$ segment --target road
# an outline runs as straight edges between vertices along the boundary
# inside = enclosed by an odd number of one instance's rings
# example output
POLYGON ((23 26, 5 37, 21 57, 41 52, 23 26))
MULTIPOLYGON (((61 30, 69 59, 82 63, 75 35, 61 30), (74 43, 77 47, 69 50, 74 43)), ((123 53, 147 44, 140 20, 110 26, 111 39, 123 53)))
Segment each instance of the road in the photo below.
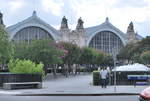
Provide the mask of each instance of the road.
POLYGON ((138 101, 138 96, 0 96, 0 101, 138 101))

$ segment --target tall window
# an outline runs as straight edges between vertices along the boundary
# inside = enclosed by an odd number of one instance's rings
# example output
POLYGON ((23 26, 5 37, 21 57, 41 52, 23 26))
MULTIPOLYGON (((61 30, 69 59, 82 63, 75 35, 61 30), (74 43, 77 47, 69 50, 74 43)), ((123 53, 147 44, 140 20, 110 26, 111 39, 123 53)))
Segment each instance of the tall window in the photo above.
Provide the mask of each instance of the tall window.
POLYGON ((24 28, 17 32, 13 39, 15 41, 25 41, 29 42, 34 39, 36 39, 49 38, 53 39, 51 35, 49 34, 51 33, 49 33, 45 30, 39 27, 32 26, 24 28))
POLYGON ((101 50, 107 53, 111 53, 109 54, 113 53, 113 51, 114 47, 117 52, 118 53, 123 46, 123 44, 121 40, 115 33, 108 31, 102 31, 98 33, 92 38, 92 39, 89 44, 89 47, 93 47, 93 48, 101 50))

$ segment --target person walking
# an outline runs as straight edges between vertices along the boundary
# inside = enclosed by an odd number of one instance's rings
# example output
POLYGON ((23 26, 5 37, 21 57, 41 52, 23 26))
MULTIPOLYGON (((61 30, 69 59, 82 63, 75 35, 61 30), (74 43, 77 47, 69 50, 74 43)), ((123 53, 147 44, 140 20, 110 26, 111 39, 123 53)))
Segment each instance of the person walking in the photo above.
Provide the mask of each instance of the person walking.
POLYGON ((107 80, 108 72, 106 69, 107 68, 102 68, 102 70, 100 72, 101 84, 102 88, 106 88, 107 84, 107 80))

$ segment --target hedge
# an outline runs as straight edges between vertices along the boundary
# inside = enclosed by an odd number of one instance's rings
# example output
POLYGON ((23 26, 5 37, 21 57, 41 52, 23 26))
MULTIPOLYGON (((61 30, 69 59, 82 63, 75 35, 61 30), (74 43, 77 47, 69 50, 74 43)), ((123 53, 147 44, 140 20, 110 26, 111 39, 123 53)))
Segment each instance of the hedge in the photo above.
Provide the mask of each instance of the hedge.
POLYGON ((100 85, 100 78, 99 71, 93 71, 93 85, 96 85, 94 86, 99 85, 100 85))

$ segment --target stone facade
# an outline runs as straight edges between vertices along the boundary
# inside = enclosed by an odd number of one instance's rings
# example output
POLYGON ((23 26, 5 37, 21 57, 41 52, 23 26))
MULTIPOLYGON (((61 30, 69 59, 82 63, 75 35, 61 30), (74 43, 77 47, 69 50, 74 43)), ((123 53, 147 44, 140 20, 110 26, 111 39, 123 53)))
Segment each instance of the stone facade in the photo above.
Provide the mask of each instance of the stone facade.
POLYGON ((136 38, 136 34, 134 30, 134 26, 132 22, 131 22, 128 27, 127 30, 127 35, 128 43, 135 43, 139 40, 136 38))
POLYGON ((60 32, 62 40, 60 41, 69 42, 75 44, 76 44, 81 47, 82 47, 86 45, 86 42, 85 31, 83 26, 83 22, 81 18, 78 19, 78 22, 75 30, 70 30, 68 27, 67 18, 66 20, 65 15, 62 19, 60 30, 60 32))
MULTIPOLYGON (((81 47, 87 46, 95 48, 103 51, 108 53, 112 53, 112 50, 113 52, 115 48, 115 51, 119 52, 120 49, 130 42, 135 42, 142 39, 142 37, 137 34, 135 34, 134 29, 133 23, 132 22, 130 23, 126 33, 124 33, 110 23, 108 18, 106 18, 105 22, 99 25, 91 27, 85 28, 84 27, 84 23, 82 19, 80 18, 78 19, 76 29, 74 30, 69 29, 68 22, 68 21, 65 16, 63 17, 61 23, 60 28, 61 29, 57 30, 42 20, 38 17, 35 11, 34 11, 31 17, 28 18, 14 25, 7 27, 6 29, 10 36, 10 39, 16 41, 16 40, 20 41, 24 40, 29 41, 33 38, 41 39, 43 35, 39 35, 39 34, 47 33, 46 36, 51 38, 57 42, 62 41, 69 42, 75 44, 76 44, 81 47), (35 37, 31 29, 33 28, 34 34, 35 32, 39 33, 35 37), (30 31, 28 31, 29 27, 30 29, 30 31), (24 29, 24 31, 20 32, 24 29), (27 32, 24 32, 26 31, 27 29, 27 32), (19 35, 18 36, 18 37, 15 36, 19 35), (40 32, 44 31, 41 33, 40 32)), ((2 16, 0 16, 0 21, 3 25, 2 16)))

